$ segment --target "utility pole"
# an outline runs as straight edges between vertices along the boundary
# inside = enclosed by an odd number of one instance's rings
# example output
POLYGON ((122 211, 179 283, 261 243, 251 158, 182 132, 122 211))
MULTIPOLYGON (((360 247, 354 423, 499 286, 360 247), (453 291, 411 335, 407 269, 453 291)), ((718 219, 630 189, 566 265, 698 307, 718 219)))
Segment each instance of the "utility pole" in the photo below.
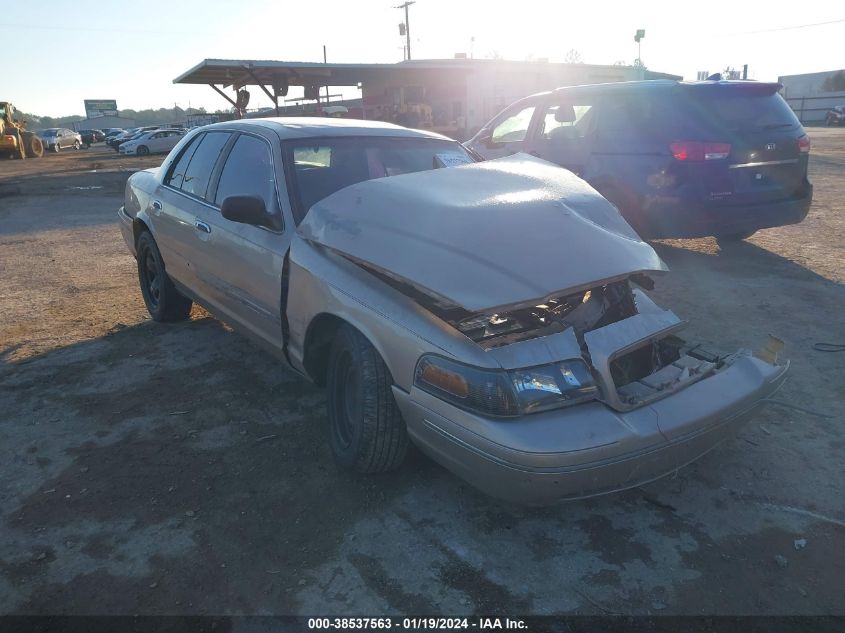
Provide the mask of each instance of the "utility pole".
MULTIPOLYGON (((323 46, 323 50, 324 64, 327 64, 327 60, 326 45, 324 44, 323 46)), ((329 99, 329 87, 327 83, 325 87, 326 93, 326 103, 328 103, 329 99)))
POLYGON ((409 6, 415 4, 415 0, 408 0, 402 4, 395 7, 397 9, 404 9, 405 15, 405 24, 406 48, 406 59, 411 61, 411 42, 410 37, 409 14, 409 6))

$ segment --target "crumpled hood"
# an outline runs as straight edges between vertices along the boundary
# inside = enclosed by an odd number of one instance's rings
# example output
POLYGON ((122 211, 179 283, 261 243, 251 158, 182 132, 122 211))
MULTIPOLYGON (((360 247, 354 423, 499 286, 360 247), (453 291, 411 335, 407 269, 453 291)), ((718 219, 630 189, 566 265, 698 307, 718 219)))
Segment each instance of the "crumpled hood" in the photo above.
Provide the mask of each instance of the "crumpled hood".
POLYGON ((314 204, 297 230, 302 238, 327 247, 409 283, 424 292, 474 313, 516 304, 535 305, 552 296, 577 291, 638 272, 668 270, 651 246, 641 240, 610 203, 577 176, 548 162, 523 154, 491 161, 371 180, 349 186, 314 204))

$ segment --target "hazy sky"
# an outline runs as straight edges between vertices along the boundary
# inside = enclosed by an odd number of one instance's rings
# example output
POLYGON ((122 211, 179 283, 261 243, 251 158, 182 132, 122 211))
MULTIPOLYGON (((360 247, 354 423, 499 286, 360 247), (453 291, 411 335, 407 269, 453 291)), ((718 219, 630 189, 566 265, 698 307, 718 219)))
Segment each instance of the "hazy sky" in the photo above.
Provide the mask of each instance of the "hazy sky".
MULTIPOLYGON (((119 108, 138 109, 178 105, 217 109, 228 105, 208 87, 173 85, 172 79, 205 58, 266 59, 322 62, 322 45, 327 44, 329 62, 400 62, 403 42, 397 31, 404 14, 393 7, 399 0, 242 0, 224 3, 211 0, 137 0, 131 3, 113 0, 45 0, 3 3, 4 62, 2 99, 13 101, 21 110, 43 115, 83 114, 83 100, 115 98, 119 108)), ((778 75, 845 68, 845 7, 839 2, 814 2, 799 5, 781 0, 758 2, 712 0, 705 2, 605 0, 578 3, 564 0, 417 0, 410 10, 413 59, 453 57, 456 52, 470 53, 473 36, 475 57, 488 57, 495 51, 508 59, 545 58, 562 62, 568 50, 577 49, 586 63, 611 64, 636 58, 635 29, 646 28, 641 57, 650 69, 678 74, 693 80, 698 70, 715 71, 748 63, 750 78, 774 81, 778 75)), ((271 104, 264 94, 254 88, 250 107, 271 104)))

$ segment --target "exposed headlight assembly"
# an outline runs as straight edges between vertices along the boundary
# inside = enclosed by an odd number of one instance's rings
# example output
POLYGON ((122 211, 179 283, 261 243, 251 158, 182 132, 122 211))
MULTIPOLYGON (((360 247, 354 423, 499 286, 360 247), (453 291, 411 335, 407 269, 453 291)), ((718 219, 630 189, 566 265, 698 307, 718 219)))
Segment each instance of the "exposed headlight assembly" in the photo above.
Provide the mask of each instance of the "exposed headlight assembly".
POLYGON ((582 359, 573 359, 536 367, 508 371, 485 369, 469 366, 435 355, 424 355, 418 362, 415 374, 415 386, 462 408, 497 417, 513 417, 562 407, 596 398, 598 394, 598 389, 588 368, 582 359))

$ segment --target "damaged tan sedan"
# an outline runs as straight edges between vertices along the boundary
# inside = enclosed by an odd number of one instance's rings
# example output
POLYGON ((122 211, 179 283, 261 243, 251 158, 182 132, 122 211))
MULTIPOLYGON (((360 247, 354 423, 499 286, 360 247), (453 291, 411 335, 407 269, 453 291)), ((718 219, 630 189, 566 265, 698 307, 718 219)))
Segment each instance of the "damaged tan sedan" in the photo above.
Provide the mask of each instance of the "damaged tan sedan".
POLYGON ((685 322, 647 297, 652 277, 667 269, 654 250, 634 233, 612 205, 570 172, 524 154, 480 163, 458 143, 440 136, 379 123, 326 119, 268 119, 215 124, 188 134, 158 169, 135 173, 128 181, 124 206, 118 211, 125 240, 137 260, 141 290, 150 313, 157 322, 186 319, 194 301, 273 351, 298 372, 327 388, 330 445, 339 464, 364 472, 386 471, 401 465, 411 442, 445 467, 492 495, 530 505, 623 490, 670 473, 702 455, 734 432, 783 381, 788 366, 771 353, 761 358, 744 351, 722 356, 679 336, 685 322))

